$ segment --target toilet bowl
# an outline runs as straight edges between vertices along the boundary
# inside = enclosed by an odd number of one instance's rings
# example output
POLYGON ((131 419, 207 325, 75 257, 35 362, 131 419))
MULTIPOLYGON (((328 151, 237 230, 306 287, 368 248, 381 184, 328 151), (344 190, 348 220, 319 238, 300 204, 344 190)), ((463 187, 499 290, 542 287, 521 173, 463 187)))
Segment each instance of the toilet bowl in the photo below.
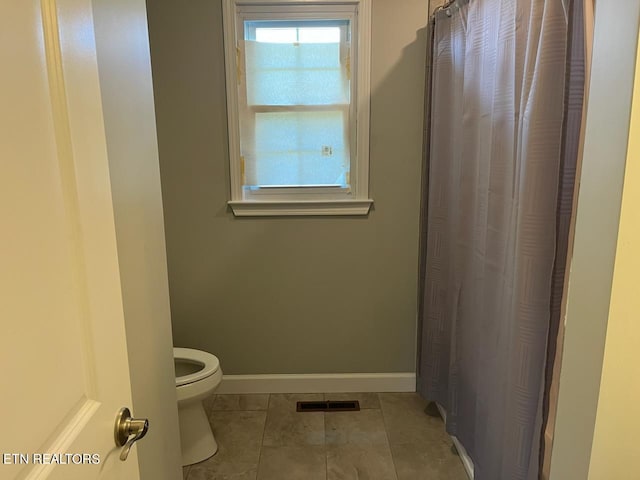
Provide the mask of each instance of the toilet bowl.
POLYGON ((203 399, 211 395, 219 385, 222 379, 222 372, 218 358, 211 354, 203 351, 186 348, 174 348, 174 360, 176 375, 176 383, 182 459, 182 466, 189 465, 203 461, 216 453, 218 448, 202 403, 203 399))

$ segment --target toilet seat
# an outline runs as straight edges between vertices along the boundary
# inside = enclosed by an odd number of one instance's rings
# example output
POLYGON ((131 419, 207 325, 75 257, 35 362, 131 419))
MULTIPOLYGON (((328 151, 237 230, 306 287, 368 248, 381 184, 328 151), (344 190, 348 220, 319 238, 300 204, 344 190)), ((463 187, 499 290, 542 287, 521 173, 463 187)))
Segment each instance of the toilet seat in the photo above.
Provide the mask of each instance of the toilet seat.
POLYGON ((174 360, 184 360, 187 362, 202 366, 199 370, 192 374, 176 377, 176 386, 178 387, 190 384, 204 379, 213 375, 219 370, 220 366, 219 360, 215 355, 195 349, 174 347, 174 360))

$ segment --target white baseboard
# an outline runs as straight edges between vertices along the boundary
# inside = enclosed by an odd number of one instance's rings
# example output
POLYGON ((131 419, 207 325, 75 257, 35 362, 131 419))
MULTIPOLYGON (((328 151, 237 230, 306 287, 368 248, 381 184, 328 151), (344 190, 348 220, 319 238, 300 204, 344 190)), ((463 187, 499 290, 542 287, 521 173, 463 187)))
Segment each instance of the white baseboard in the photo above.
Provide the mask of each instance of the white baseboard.
POLYGON ((407 373, 361 373, 339 374, 290 374, 258 375, 224 375, 221 384, 215 393, 226 394, 269 393, 303 393, 374 392, 416 392, 416 378, 415 373, 409 372, 407 373))
MULTIPOLYGON (((461 442, 455 436, 451 436, 452 441, 456 448, 460 457, 467 474, 470 480, 474 480, 474 467, 472 459, 470 458, 461 442)), ((444 421, 446 422, 446 411, 440 404, 436 403, 438 409, 444 421)))

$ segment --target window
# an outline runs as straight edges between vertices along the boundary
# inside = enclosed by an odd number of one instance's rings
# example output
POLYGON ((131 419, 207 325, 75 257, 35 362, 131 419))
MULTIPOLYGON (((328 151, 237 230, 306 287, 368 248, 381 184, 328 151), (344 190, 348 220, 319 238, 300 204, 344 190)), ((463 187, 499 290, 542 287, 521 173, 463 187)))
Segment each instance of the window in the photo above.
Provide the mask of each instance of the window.
POLYGON ((369 37, 370 25, 369 0, 346 0, 341 3, 318 0, 313 2, 285 0, 270 4, 262 0, 224 0, 225 42, 232 198, 230 203, 235 215, 342 215, 367 214, 372 202, 368 197, 369 76, 369 37))

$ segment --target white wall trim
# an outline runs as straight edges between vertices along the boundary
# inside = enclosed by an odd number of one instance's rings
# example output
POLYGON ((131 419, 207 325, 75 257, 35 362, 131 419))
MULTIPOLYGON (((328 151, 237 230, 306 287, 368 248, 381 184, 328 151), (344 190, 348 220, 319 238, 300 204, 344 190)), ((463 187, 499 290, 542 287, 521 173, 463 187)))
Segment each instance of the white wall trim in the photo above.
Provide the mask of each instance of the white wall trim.
MULTIPOLYGON (((461 442, 454 436, 450 436, 457 450, 464 467, 468 476, 470 480, 474 480, 474 467, 472 459, 469 456, 461 442)), ((438 409, 443 419, 446 424, 446 410, 440 404, 436 403, 438 409)))
POLYGON ((273 216, 328 215, 367 215, 373 202, 370 198, 363 200, 323 201, 265 201, 259 202, 237 201, 229 201, 228 204, 232 209, 235 216, 273 216))
POLYGON ((268 393, 326 393, 349 392, 415 392, 416 380, 415 373, 410 372, 404 373, 360 373, 338 374, 302 374, 224 375, 222 382, 216 393, 225 394, 268 393))

